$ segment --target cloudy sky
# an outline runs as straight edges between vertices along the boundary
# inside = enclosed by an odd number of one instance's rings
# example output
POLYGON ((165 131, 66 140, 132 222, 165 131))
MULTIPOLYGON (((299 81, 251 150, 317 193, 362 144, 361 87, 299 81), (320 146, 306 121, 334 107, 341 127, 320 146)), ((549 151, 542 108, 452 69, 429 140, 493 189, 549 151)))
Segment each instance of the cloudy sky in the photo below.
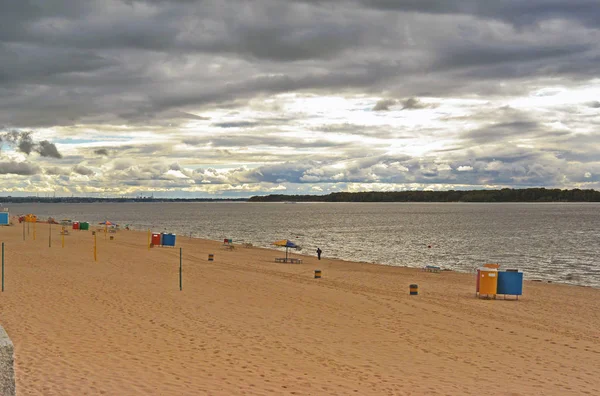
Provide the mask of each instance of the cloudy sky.
POLYGON ((90 196, 147 195, 178 197, 243 197, 266 194, 324 194, 335 191, 480 189, 509 187, 600 188, 600 5, 598 0, 153 0, 0 0, 0 161, 1 195, 45 194, 90 196))

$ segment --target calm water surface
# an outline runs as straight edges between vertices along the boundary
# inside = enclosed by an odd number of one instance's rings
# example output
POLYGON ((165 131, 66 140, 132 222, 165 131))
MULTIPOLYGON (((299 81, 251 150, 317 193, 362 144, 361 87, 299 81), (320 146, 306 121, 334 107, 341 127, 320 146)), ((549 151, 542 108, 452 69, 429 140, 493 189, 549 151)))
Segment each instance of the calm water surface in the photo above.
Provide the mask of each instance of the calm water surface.
POLYGON ((314 254, 318 245, 324 251, 322 256, 392 265, 419 267, 432 264, 468 273, 484 263, 497 262, 504 268, 522 268, 527 279, 541 279, 600 287, 600 204, 586 203, 507 204, 447 203, 264 203, 224 202, 220 203, 132 203, 64 204, 6 204, 12 215, 33 213, 41 217, 67 218, 95 223, 106 220, 131 225, 136 229, 177 233, 179 238, 192 236, 216 240, 231 238, 236 242, 250 242, 256 246, 271 247, 270 242, 287 238, 302 246, 302 254, 314 254))

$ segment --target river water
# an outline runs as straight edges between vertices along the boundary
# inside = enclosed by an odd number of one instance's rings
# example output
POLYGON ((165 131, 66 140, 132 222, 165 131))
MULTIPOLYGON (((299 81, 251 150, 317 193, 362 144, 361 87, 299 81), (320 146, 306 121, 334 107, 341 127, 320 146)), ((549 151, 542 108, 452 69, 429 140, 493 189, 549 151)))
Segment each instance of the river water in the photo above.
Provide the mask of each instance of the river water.
POLYGON ((270 242, 288 238, 303 248, 300 253, 314 255, 317 247, 323 249, 323 257, 414 267, 433 265, 468 273, 485 263, 500 263, 502 268, 517 268, 523 270, 526 278, 600 287, 600 204, 594 203, 313 203, 282 203, 207 202, 203 203, 105 203, 83 204, 4 204, 12 215, 32 213, 44 219, 51 216, 59 220, 64 218, 95 223, 108 220, 137 229, 177 233, 179 238, 190 236, 216 240, 231 238, 234 243, 248 242, 258 246, 274 248, 270 242))

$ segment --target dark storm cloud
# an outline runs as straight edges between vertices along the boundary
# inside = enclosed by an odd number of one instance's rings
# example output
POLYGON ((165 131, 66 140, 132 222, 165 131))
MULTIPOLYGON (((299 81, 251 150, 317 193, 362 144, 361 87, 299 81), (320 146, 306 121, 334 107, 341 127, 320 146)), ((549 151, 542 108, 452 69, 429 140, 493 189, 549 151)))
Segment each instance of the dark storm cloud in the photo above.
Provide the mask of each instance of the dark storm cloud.
POLYGON ((86 73, 117 64, 90 51, 75 50, 59 48, 47 48, 33 44, 0 43, 0 58, 4 61, 0 73, 0 83, 11 84, 17 83, 22 81, 26 82, 43 81, 55 76, 67 73, 86 73))
MULTIPOLYGON (((594 26, 600 22, 600 15, 597 0, 577 0, 568 2, 552 0, 530 0, 525 2, 518 0, 489 1, 471 0, 449 0, 445 1, 431 0, 357 0, 353 2, 369 8, 387 11, 395 11, 428 13, 432 14, 469 15, 497 20, 518 25, 526 25, 552 19, 570 19, 594 26)), ((298 0, 308 3, 334 4, 336 0, 298 0)))
POLYGON ((467 67, 513 63, 542 62, 546 59, 560 58, 580 54, 584 54, 594 48, 590 45, 553 43, 538 44, 510 43, 512 44, 495 43, 486 43, 482 42, 477 44, 469 43, 462 44, 458 43, 452 48, 447 48, 438 61, 438 68, 442 70, 450 68, 462 68, 467 67))
POLYGON ((189 111, 191 107, 212 107, 233 102, 240 107, 259 95, 306 91, 328 93, 360 92, 380 93, 383 89, 398 97, 430 95, 504 93, 527 88, 517 82, 509 88, 501 86, 499 78, 521 79, 535 77, 540 71, 570 78, 598 75, 597 40, 577 40, 590 35, 581 29, 599 16, 593 1, 559 2, 549 0, 482 2, 473 0, 429 1, 282 2, 273 0, 136 1, 111 2, 110 7, 103 1, 50 0, 42 2, 14 2, 0 13, 0 58, 4 59, 0 73, 0 123, 15 126, 39 126, 70 125, 84 122, 177 125, 185 120, 206 119, 189 111), (544 27, 535 32, 515 31, 499 34, 477 18, 510 22, 514 19, 537 21, 548 20, 557 17, 565 19, 564 40, 558 40, 544 27), (431 19, 431 27, 413 23, 412 11, 431 19), (474 20, 455 21, 455 15, 470 16, 474 20))

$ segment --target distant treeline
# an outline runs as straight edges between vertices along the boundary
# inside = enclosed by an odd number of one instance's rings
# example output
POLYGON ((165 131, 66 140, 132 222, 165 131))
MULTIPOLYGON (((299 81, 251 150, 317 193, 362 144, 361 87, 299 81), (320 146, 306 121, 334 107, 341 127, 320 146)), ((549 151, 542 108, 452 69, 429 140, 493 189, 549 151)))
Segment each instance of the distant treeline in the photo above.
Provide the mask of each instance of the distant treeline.
POLYGON ((577 189, 568 190, 539 188, 517 189, 510 189, 506 188, 501 190, 433 191, 364 192, 356 192, 352 193, 346 192, 333 193, 326 195, 281 195, 255 196, 250 198, 249 202, 363 202, 600 202, 600 192, 592 189, 585 190, 577 189))
POLYGON ((583 190, 579 189, 566 190, 538 188, 520 189, 506 189, 499 190, 435 191, 359 192, 352 193, 346 192, 333 193, 326 195, 280 195, 254 196, 250 198, 161 198, 139 197, 134 198, 120 197, 109 198, 75 197, 38 197, 34 196, 22 197, 9 196, 0 198, 0 203, 93 203, 146 202, 225 202, 229 201, 270 202, 600 202, 600 192, 592 189, 583 190))

